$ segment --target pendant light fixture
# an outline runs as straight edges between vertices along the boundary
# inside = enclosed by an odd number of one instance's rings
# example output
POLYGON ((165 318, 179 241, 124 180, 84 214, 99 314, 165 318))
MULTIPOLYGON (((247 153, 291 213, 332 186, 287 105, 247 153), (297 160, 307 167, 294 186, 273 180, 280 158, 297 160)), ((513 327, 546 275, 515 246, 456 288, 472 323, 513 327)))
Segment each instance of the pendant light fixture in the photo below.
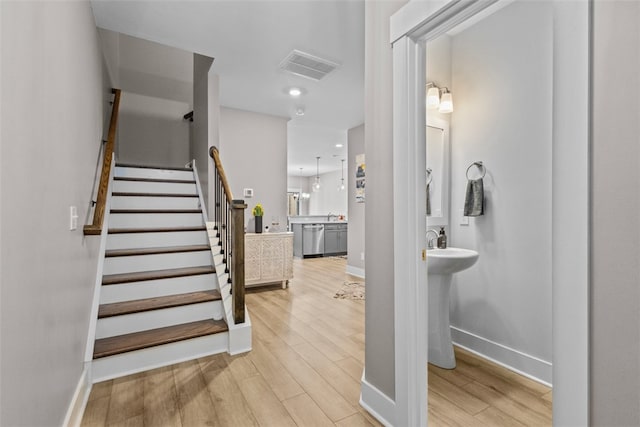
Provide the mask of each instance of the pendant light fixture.
POLYGON ((345 159, 343 159, 341 160, 342 164, 342 174, 341 183, 338 187, 338 191, 344 191, 346 187, 345 188, 344 177, 344 165, 345 159))
POLYGON ((317 161, 317 173, 316 175, 314 184, 312 185, 312 189, 314 192, 318 192, 320 188, 319 168, 319 161, 320 157, 318 156, 316 157, 317 161))

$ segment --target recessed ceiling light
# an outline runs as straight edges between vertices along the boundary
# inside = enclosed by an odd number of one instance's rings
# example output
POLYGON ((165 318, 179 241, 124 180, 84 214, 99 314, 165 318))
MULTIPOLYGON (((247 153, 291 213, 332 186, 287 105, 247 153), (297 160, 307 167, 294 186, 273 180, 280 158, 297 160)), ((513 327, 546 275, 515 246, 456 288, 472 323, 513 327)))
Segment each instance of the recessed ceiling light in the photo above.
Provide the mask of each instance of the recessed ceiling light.
POLYGON ((343 146, 343 144, 339 143, 338 143, 334 146, 337 148, 342 148, 343 146))
POLYGON ((293 97, 297 97, 301 95, 302 94, 302 90, 299 88, 293 87, 289 89, 289 95, 293 97))
POLYGON ((297 116, 304 116, 305 112, 304 108, 302 107, 298 107, 295 112, 297 116))

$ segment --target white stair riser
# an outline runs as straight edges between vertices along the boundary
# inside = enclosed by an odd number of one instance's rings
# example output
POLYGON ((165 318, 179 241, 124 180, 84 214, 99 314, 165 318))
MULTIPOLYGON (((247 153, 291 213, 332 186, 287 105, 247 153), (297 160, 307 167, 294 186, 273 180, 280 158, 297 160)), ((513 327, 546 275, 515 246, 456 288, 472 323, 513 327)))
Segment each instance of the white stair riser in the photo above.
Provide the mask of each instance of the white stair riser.
POLYGON ((96 339, 104 338, 164 327, 214 318, 220 320, 223 316, 221 300, 209 302, 143 312, 98 319, 96 330, 96 339))
POLYGON ((135 272, 150 271, 169 269, 213 265, 212 260, 211 251, 207 251, 172 253, 145 255, 128 256, 116 257, 106 257, 104 263, 103 274, 106 275, 135 272))
POLYGON ((163 214, 159 213, 149 214, 138 213, 134 214, 117 214, 111 213, 109 219, 109 228, 134 228, 157 227, 176 227, 199 226, 204 225, 204 220, 201 213, 187 213, 163 214))
POLYGON ((193 171, 182 171, 158 169, 146 168, 136 168, 115 166, 114 177, 144 178, 157 179, 193 180, 194 178, 193 171))
POLYGON ((91 371, 93 383, 99 382, 127 375, 202 357, 209 355, 228 352, 229 340, 228 332, 216 334, 149 348, 98 359, 92 361, 91 371))
POLYGON ((114 180, 113 185, 113 192, 142 193, 159 193, 182 194, 197 194, 196 185, 191 184, 156 182, 128 181, 122 181, 114 180))
POLYGON ((115 210, 118 209, 201 209, 199 198, 195 197, 160 197, 146 196, 142 197, 132 196, 113 196, 111 199, 111 209, 115 210))
POLYGON ((100 293, 100 304, 104 304, 149 298, 193 292, 218 289, 217 282, 217 277, 214 273, 174 278, 144 281, 135 282, 102 286, 100 293))
POLYGON ((208 242, 206 231, 184 231, 182 232, 168 232, 146 233, 134 233, 112 234, 107 236, 106 250, 117 249, 146 248, 159 247, 198 245, 206 245, 208 242))

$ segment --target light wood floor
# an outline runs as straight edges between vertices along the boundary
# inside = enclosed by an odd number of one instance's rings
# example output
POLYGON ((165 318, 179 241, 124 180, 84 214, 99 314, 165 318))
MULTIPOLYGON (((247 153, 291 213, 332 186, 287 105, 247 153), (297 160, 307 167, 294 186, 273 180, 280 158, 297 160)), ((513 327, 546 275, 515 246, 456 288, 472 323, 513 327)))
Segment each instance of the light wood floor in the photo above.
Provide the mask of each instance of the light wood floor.
MULTIPOLYGON (((276 286, 249 290, 246 299, 253 326, 253 351, 234 357, 222 354, 100 383, 93 386, 82 424, 86 426, 331 426, 381 426, 359 404, 360 382, 364 360, 364 301, 334 299, 333 295, 344 281, 358 281, 345 273, 345 260, 340 258, 295 260, 294 276, 289 289, 283 290, 276 286)), ((548 388, 481 359, 465 351, 457 350, 458 368, 450 371, 429 366, 429 426, 436 426, 536 426, 551 425, 551 393, 548 388)))

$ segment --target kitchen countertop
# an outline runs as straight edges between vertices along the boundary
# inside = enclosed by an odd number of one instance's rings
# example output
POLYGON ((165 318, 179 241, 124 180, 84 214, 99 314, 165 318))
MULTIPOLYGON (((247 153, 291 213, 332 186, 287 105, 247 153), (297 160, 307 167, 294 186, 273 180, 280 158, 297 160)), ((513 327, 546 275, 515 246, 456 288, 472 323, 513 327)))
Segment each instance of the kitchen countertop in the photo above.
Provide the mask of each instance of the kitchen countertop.
POLYGON ((328 220, 326 215, 321 216, 312 216, 314 217, 309 216, 301 218, 292 217, 288 218, 289 224, 346 224, 349 222, 346 220, 328 220))

